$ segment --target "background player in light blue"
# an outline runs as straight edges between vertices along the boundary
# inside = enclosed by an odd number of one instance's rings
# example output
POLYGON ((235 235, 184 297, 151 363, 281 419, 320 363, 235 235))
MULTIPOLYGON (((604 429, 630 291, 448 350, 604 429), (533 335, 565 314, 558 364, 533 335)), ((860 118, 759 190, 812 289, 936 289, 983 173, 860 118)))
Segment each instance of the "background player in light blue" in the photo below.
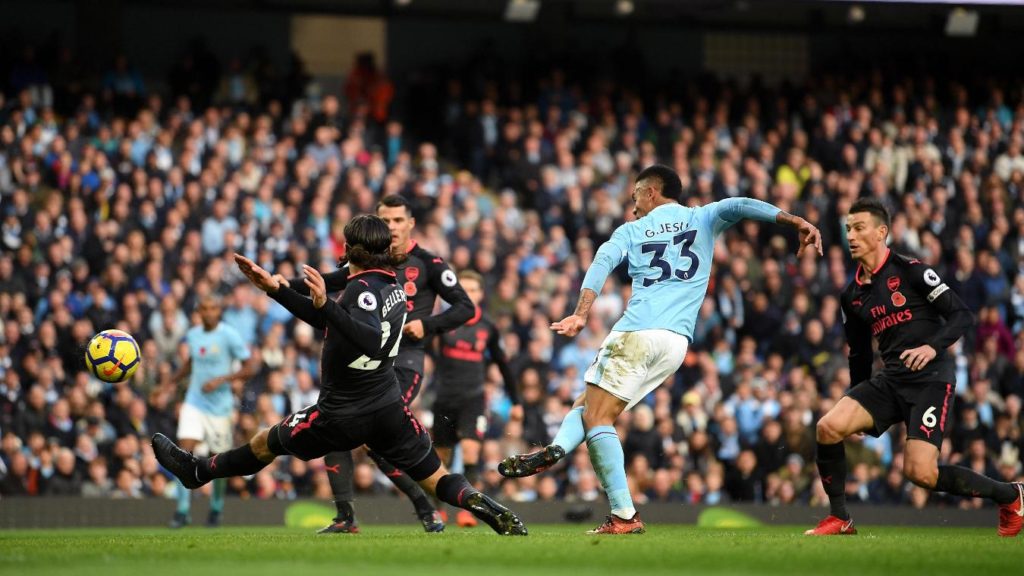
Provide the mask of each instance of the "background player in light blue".
MULTIPOLYGON (((231 384, 252 377, 256 372, 247 344, 235 329, 221 321, 222 307, 220 300, 214 296, 205 296, 196 307, 203 325, 191 327, 184 339, 189 349, 189 358, 172 378, 176 385, 188 376, 189 383, 184 402, 181 407, 177 432, 178 441, 182 448, 190 452, 217 453, 228 450, 233 446, 232 421, 235 399, 231 384), (238 370, 233 369, 236 361, 244 362, 238 370)), ((218 480, 214 483, 207 525, 212 527, 220 525, 227 480, 218 480)), ((178 482, 178 505, 170 527, 179 528, 190 523, 190 504, 191 492, 178 482)))
POLYGON ((807 246, 822 254, 820 233, 815 226, 768 203, 746 198, 733 198, 694 208, 681 206, 682 185, 679 177, 671 168, 657 165, 644 169, 637 177, 633 193, 635 221, 618 226, 611 238, 600 247, 585 277, 575 313, 550 326, 560 334, 575 337, 586 325, 590 309, 610 273, 625 259, 632 282, 632 294, 625 312, 609 334, 585 376, 587 387, 566 417, 551 445, 535 453, 508 457, 499 466, 499 472, 508 477, 523 477, 545 470, 586 441, 595 470, 609 498, 612 513, 606 522, 590 533, 605 534, 643 533, 645 527, 636 512, 627 485, 622 446, 613 425, 619 413, 632 407, 680 368, 709 282, 715 241, 721 232, 744 218, 789 225, 799 231, 799 257, 807 246))

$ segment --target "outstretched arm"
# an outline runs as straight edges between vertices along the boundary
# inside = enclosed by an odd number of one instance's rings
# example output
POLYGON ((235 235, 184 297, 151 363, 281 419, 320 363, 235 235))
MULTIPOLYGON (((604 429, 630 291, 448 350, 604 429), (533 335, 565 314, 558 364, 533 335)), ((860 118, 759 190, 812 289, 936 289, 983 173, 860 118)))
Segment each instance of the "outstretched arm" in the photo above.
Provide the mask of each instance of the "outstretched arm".
POLYGON ((800 245, 797 256, 802 256, 805 248, 812 245, 818 254, 823 256, 823 251, 820 233, 816 227, 801 217, 790 214, 771 204, 759 200, 748 198, 730 198, 709 205, 713 211, 718 220, 715 227, 717 233, 745 218, 766 222, 772 222, 792 227, 798 231, 800 238, 800 245))

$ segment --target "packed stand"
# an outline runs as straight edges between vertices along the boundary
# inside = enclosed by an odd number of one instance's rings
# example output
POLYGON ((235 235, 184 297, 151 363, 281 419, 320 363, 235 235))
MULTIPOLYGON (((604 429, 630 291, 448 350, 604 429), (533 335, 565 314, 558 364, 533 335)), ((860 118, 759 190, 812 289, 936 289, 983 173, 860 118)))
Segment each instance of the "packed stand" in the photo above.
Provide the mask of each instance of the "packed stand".
MULTIPOLYGON (((147 440, 155 431, 173 436, 183 389, 170 378, 183 358, 182 336, 196 320, 196 300, 212 292, 225 297, 224 320, 247 338, 263 369, 257 378, 240 384, 236 443, 316 399, 320 335, 247 285, 230 258, 235 250, 290 278, 303 262, 331 270, 344 250, 343 225, 353 214, 371 212, 382 195, 404 194, 414 201, 418 241, 460 269, 475 269, 486 279, 486 312, 500 327, 523 400, 524 419, 512 421, 496 368, 488 383, 489 427, 483 449, 485 490, 514 501, 603 499, 585 449, 539 477, 505 481, 495 470, 500 458, 548 443, 583 384, 582 376, 629 296, 628 278, 620 271, 598 299, 588 328, 573 341, 555 336, 547 326, 573 309, 583 275, 597 247, 630 215, 632 174, 654 161, 671 165, 683 176, 688 205, 745 195, 771 202, 821 227, 826 256, 795 259, 795 236, 747 221, 724 235, 715 255, 716 267, 686 362, 678 374, 618 422, 634 497, 638 502, 820 504, 827 502, 813 464, 814 423, 850 386, 837 296, 855 271, 846 251, 842 215, 861 194, 879 197, 893 209, 892 248, 920 258, 948 279, 978 317, 977 331, 957 345, 956 426, 944 444, 941 457, 995 477, 1022 478, 1024 274, 1020 274, 1024 239, 1024 101, 994 80, 980 88, 874 75, 812 80, 796 89, 742 88, 722 82, 691 83, 648 97, 611 82, 586 84, 555 69, 525 87, 473 77, 450 79, 431 114, 439 120, 413 138, 406 118, 390 115, 395 87, 364 57, 340 96, 305 97, 301 61, 278 73, 260 59, 211 68, 211 54, 188 54, 157 89, 122 57, 95 79, 75 76, 67 51, 46 61, 31 50, 1 65, 5 89, 0 98, 0 430, 0 496, 170 496, 169 478, 157 465, 147 440), (108 386, 87 375, 81 360, 83 346, 96 331, 110 326, 129 331, 142 345, 144 363, 130 383, 108 386)), ((904 431, 895 428, 880 438, 854 437, 847 441, 850 501, 912 505, 981 506, 981 501, 955 501, 913 487, 901 477, 904 431)), ((331 497, 322 463, 282 459, 250 479, 233 478, 229 493, 246 498, 331 497)), ((359 458, 355 478, 358 495, 393 490, 365 458, 359 458)), ((428 426, 432 398, 429 380, 416 411, 428 426)))

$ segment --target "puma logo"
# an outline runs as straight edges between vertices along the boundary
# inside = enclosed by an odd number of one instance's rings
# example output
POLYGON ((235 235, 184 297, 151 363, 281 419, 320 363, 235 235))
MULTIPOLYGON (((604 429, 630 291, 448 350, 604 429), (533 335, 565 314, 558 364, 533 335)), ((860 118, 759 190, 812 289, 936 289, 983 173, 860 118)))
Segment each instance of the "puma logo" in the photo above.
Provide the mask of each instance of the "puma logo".
POLYGON ((332 466, 325 466, 325 470, 326 470, 333 473, 338 474, 340 469, 340 464, 336 464, 332 466))
POLYGON ((923 432, 924 431, 928 438, 930 440, 930 436, 933 431, 933 429, 926 428, 924 425, 921 425, 920 428, 923 432))
POLYGON ((822 477, 822 482, 825 484, 829 484, 829 486, 832 482, 833 477, 834 476, 830 475, 828 476, 822 477))

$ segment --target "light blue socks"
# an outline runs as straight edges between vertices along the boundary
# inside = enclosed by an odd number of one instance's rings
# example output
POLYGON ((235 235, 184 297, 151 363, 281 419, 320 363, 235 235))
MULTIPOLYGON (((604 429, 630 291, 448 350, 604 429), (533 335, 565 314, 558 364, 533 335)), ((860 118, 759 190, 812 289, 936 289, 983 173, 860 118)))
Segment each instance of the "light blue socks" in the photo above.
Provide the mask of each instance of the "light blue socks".
POLYGON ((624 453, 620 440, 614 427, 609 425, 593 427, 586 435, 586 439, 591 461, 597 475, 608 497, 612 513, 622 519, 631 519, 636 513, 628 486, 624 465, 624 453))
POLYGON ((572 409, 565 417, 552 443, 562 448, 566 455, 572 454, 584 440, 584 431, 583 416, 584 408, 581 406, 572 409))
POLYGON ((191 491, 183 486, 180 481, 177 481, 177 512, 180 514, 188 515, 190 510, 191 491))
POLYGON ((213 482, 212 492, 210 506, 211 511, 215 513, 220 513, 223 511, 227 482, 227 478, 217 478, 213 482))

